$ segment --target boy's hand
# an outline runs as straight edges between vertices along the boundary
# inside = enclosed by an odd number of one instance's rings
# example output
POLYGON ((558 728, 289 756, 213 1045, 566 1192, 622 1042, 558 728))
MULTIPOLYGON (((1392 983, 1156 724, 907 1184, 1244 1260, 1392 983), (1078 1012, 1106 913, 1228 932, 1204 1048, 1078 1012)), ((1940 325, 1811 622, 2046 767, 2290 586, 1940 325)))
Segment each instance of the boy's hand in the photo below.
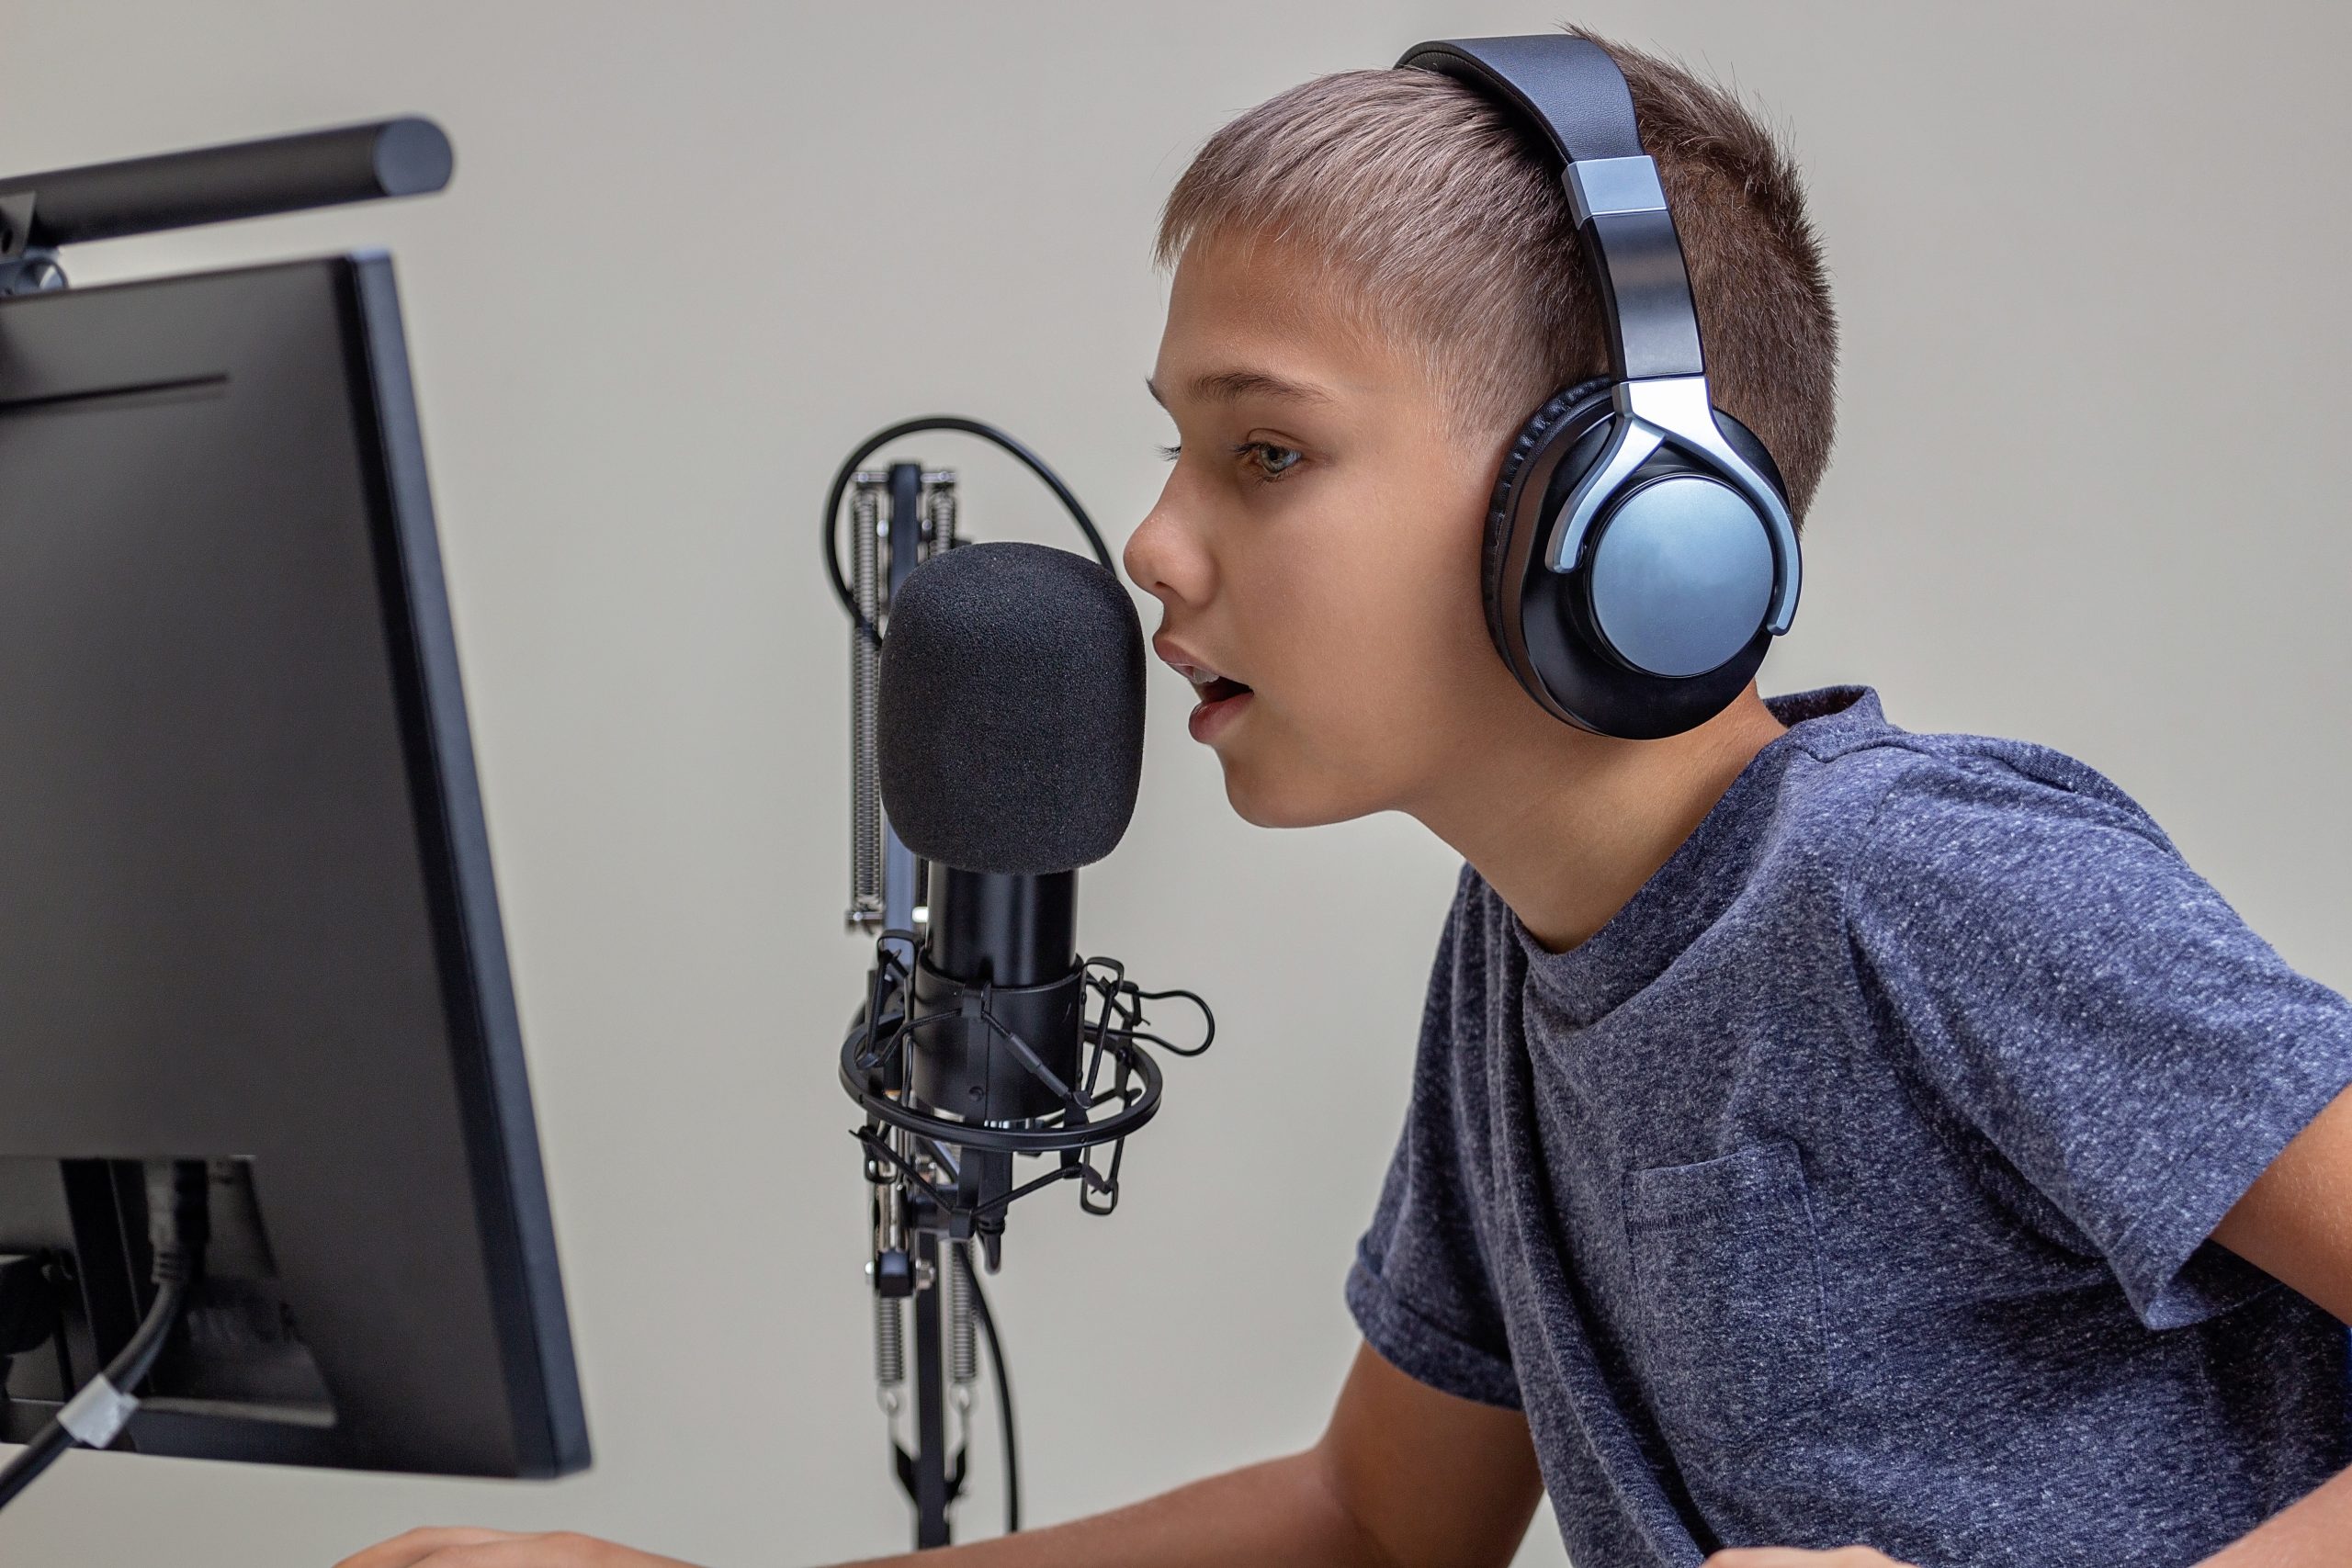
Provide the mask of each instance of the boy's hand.
POLYGON ((673 1560, 648 1555, 619 1545, 572 1533, 517 1534, 485 1529, 416 1529, 343 1560, 335 1568, 691 1568, 673 1560))
POLYGON ((1855 1545, 1831 1551, 1819 1551, 1781 1548, 1739 1548, 1719 1551, 1707 1558, 1702 1568, 1913 1568, 1868 1547, 1855 1545))

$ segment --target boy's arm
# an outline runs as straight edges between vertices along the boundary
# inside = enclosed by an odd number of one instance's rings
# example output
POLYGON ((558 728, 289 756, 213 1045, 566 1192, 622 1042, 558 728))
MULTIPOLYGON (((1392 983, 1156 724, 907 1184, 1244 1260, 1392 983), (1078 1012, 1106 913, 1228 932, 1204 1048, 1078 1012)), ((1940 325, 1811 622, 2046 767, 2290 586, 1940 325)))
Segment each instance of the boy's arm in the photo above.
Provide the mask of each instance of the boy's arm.
MULTIPOLYGON (((2291 1141, 2217 1226, 2212 1238, 2346 1323, 2352 1325, 2352 1090, 2346 1090, 2291 1141)), ((2312 1568, 2344 1562, 2344 1541, 2352 1540, 2352 1471, 2338 1475, 2205 1562, 2205 1568, 2312 1568)))
MULTIPOLYGON (((1053 1528, 869 1565, 974 1568, 1502 1568, 1513 1556, 1543 1493, 1528 1425, 1521 1414, 1455 1398, 1418 1382, 1361 1348, 1322 1439, 1301 1453, 1222 1474, 1131 1506, 1053 1528)), ((339 1568, 685 1568, 682 1565, 578 1536, 514 1536, 486 1531, 416 1531, 350 1558, 339 1568)))
POLYGON ((1366 1346, 1360 1348, 1323 1438, 1303 1452, 1216 1476, 1125 1508, 1041 1531, 982 1542, 940 1554, 894 1558, 871 1568, 1184 1568, 1210 1564, 1252 1568, 1502 1568, 1515 1553, 1543 1491, 1525 1417, 1436 1392, 1393 1368, 1366 1346))

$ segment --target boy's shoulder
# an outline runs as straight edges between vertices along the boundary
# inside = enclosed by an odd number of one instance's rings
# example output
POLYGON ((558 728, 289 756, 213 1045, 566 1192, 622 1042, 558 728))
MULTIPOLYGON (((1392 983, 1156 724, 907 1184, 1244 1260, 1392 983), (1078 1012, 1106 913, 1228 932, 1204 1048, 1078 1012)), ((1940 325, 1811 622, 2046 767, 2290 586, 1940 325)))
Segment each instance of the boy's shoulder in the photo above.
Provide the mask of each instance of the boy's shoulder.
MULTIPOLYGON (((2201 883, 2147 810, 2094 766, 2044 744, 1973 733, 1910 731, 1887 720, 1872 689, 1846 685, 1768 699, 1788 729, 1762 750, 1634 903, 1641 908, 1702 912, 1705 922, 1729 921, 1757 943, 1781 953, 1800 942, 1843 951, 1858 911, 1917 930, 1946 920, 1984 928, 2058 917, 2077 895, 2132 903, 2201 883)), ((1465 862, 1448 921, 1449 938, 1490 946, 1518 928, 1499 895, 1465 862)), ((1693 939, 1697 927, 1682 917, 1663 921, 1678 942, 1693 939)))
POLYGON ((1781 742, 1795 754, 1781 771, 1772 808, 1757 826, 1841 852, 1839 858, 1872 862, 1944 861, 1992 852, 1999 859, 2020 845, 2120 833, 2176 858, 2178 852, 2154 818, 2117 784, 2088 763, 2044 744, 1975 733, 1909 731, 1885 719, 1875 693, 1866 688, 1833 688, 1771 701, 1790 728, 1781 742))
POLYGON ((1866 690, 1817 716, 1805 716, 1806 693, 1783 739, 1794 754, 1781 771, 1777 802, 1756 827, 1784 847, 1751 859, 1752 892, 1815 892, 1818 897, 1749 899, 1772 911, 1764 922, 1781 942, 1807 935, 1831 961, 1912 973, 1922 989, 1951 997, 2002 990, 2030 974, 2062 988, 2086 964, 2154 984, 2163 968, 2155 953, 2241 949, 2250 964, 2269 951, 2197 872, 2146 809, 2096 767, 2044 744, 1985 735, 1909 731, 1888 722, 1866 690), (1773 868, 1809 865, 1822 874, 1802 888, 1773 868))

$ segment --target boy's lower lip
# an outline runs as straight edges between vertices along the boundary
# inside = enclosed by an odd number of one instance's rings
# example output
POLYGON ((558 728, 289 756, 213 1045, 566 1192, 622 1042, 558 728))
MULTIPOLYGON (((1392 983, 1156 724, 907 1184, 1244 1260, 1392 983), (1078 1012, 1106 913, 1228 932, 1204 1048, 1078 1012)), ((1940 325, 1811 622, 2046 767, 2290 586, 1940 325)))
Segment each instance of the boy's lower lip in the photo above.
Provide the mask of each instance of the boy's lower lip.
POLYGON ((1215 737, 1229 725, 1254 695, 1254 691, 1245 691, 1216 701, 1203 700, 1192 711, 1188 719, 1188 729, 1193 739, 1204 744, 1213 742, 1215 737))

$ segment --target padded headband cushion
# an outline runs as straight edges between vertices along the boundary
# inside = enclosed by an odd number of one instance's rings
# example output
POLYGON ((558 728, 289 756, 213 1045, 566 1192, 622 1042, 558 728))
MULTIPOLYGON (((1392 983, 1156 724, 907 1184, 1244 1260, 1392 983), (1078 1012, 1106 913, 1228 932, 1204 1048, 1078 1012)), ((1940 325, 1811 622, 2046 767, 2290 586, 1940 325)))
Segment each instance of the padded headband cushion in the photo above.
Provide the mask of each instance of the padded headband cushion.
POLYGON ((1602 376, 1583 380, 1555 395, 1525 423, 1504 455, 1487 513, 1483 548, 1481 581, 1484 609, 1490 634, 1498 651, 1510 661, 1500 619, 1501 581, 1520 475, 1553 433, 1592 397, 1607 393, 1614 384, 1611 378, 1602 376))
POLYGON ((1541 35, 1434 40, 1409 49, 1397 62, 1400 67, 1426 69, 1455 77, 1518 111, 1562 160, 1598 160, 1642 155, 1635 114, 1627 83, 1607 50, 1589 39, 1554 32, 1541 35))

